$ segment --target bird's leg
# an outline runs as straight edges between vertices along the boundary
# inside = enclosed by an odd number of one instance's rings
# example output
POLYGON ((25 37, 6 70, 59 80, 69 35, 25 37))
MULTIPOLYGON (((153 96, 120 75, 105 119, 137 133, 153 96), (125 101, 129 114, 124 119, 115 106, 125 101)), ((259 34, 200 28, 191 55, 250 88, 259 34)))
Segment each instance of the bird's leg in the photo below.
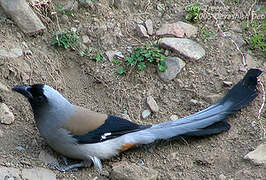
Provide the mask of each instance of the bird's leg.
POLYGON ((66 166, 61 166, 58 164, 49 164, 53 167, 62 172, 71 171, 69 170, 73 170, 75 171, 79 169, 77 168, 86 167, 90 167, 92 163, 92 161, 90 160, 86 161, 82 161, 79 163, 74 164, 70 165, 69 164, 68 159, 66 157, 62 156, 63 161, 65 165, 66 166))

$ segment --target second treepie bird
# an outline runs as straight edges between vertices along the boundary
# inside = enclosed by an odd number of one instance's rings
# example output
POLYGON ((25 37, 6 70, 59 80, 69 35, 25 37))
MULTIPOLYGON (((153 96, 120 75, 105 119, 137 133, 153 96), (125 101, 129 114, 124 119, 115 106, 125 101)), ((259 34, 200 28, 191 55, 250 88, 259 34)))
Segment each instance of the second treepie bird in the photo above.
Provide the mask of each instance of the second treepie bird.
POLYGON ((258 95, 258 91, 256 87, 257 83, 257 78, 262 72, 257 69, 250 69, 242 80, 241 80, 219 101, 215 104, 197 113, 174 121, 160 123, 153 125, 140 125, 119 117, 95 112, 89 110, 72 104, 57 91, 51 87, 43 84, 25 85, 16 86, 12 90, 24 95, 30 103, 32 108, 36 124, 39 130, 41 135, 54 150, 70 158, 84 160, 80 163, 64 167, 57 167, 59 170, 64 171, 78 167, 83 167, 87 165, 92 161, 95 167, 102 170, 101 159, 109 158, 136 145, 152 143, 156 140, 163 139, 167 139, 179 136, 200 136, 216 134, 230 129, 230 125, 227 122, 227 116, 242 108, 254 99, 258 95))

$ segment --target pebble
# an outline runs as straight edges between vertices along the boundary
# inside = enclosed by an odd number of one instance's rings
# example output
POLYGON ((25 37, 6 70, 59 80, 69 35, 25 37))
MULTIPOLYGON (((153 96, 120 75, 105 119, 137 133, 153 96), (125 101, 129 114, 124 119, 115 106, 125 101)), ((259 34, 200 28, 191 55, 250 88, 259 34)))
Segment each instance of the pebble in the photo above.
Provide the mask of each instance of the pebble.
POLYGON ((255 150, 250 152, 246 155, 245 154, 244 159, 250 160, 252 162, 256 165, 266 164, 266 143, 263 143, 259 145, 255 150))
POLYGON ((0 137, 3 137, 3 132, 0 128, 0 137))
POLYGON ((171 24, 163 24, 156 33, 157 36, 163 36, 170 35, 181 38, 184 37, 185 34, 183 29, 179 24, 175 23, 171 24))
POLYGON ((139 166, 143 166, 144 164, 143 159, 142 161, 141 159, 137 161, 137 163, 139 166))
POLYGON ((228 87, 232 86, 233 83, 230 81, 223 81, 224 86, 228 86, 228 87))
POLYGON ((85 44, 90 44, 92 42, 88 36, 87 35, 83 35, 82 38, 82 42, 85 44))
POLYGON ((7 89, 7 86, 0 82, 0 89, 1 91, 5 91, 9 92, 10 91, 8 87, 7 89))
POLYGON ((106 55, 108 60, 111 61, 115 58, 121 59, 124 58, 124 54, 123 56, 122 52, 118 51, 114 51, 110 50, 112 51, 106 51, 105 54, 106 55))
POLYGON ((177 57, 166 57, 165 61, 167 68, 164 72, 158 70, 158 72, 157 70, 159 76, 163 81, 167 82, 173 80, 181 70, 185 67, 186 63, 181 59, 177 57))
POLYGON ((147 99, 147 103, 149 107, 152 112, 158 112, 159 110, 159 108, 155 100, 152 96, 148 96, 147 99))
POLYGON ((188 37, 195 37, 197 35, 198 29, 197 27, 187 23, 180 21, 177 22, 177 23, 179 26, 183 28, 185 36, 188 37))
POLYGON ((25 148, 21 146, 17 146, 15 149, 19 151, 24 151, 25 149, 25 148))
POLYGON ((13 114, 10 110, 6 104, 2 103, 0 103, 0 122, 4 124, 8 124, 6 125, 13 123, 15 119, 14 115, 13 114))
POLYGON ((149 34, 148 36, 146 28, 142 25, 138 24, 136 28, 137 31, 140 37, 142 37, 149 38, 149 34))
POLYGON ((148 117, 151 113, 152 112, 148 109, 147 109, 143 111, 142 114, 142 118, 144 119, 148 117))
POLYGON ((64 11, 78 11, 78 2, 74 0, 69 0, 65 6, 63 8, 64 11))
POLYGON ((178 53, 190 59, 198 60, 204 56, 205 56, 205 51, 200 44, 190 39, 184 38, 163 38, 159 40, 159 46, 163 48, 170 49, 177 53, 178 53))
POLYGON ((20 47, 16 47, 18 48, 6 49, 0 48, 0 57, 13 58, 17 58, 23 56, 23 52, 21 48, 20 47))
POLYGON ((153 23, 151 19, 147 19, 145 22, 145 27, 146 25, 147 32, 149 35, 153 35, 153 23))
POLYGON ((64 25, 65 24, 69 22, 69 20, 68 16, 64 14, 64 15, 61 16, 61 21, 64 25))
POLYGON ((198 105, 199 103, 200 102, 194 99, 191 99, 190 102, 191 103, 195 105, 198 105))
POLYGON ((180 118, 176 115, 171 115, 170 118, 171 122, 172 121, 179 119, 180 118))
POLYGON ((151 168, 148 168, 144 166, 139 166, 135 164, 126 162, 127 161, 123 161, 117 165, 113 166, 111 174, 111 179, 119 180, 123 179, 138 180, 142 179, 149 180, 156 180, 158 177, 158 171, 155 170, 151 168))
POLYGON ((82 5, 84 7, 88 7, 92 9, 95 7, 93 2, 90 0, 79 0, 80 5, 82 5))

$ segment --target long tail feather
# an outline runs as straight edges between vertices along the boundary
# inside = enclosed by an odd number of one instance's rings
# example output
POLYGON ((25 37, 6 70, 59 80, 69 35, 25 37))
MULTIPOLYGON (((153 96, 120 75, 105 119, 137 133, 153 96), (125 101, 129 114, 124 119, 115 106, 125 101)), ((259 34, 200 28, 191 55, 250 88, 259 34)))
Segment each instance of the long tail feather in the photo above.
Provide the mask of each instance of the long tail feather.
POLYGON ((257 83, 257 78, 262 72, 258 69, 250 69, 242 80, 241 80, 219 101, 215 104, 201 111, 194 114, 174 121, 166 122, 154 125, 147 129, 135 133, 137 137, 139 135, 143 137, 141 141, 135 143, 144 143, 142 144, 150 143, 158 139, 166 139, 178 136, 199 136, 215 134, 225 131, 229 130, 230 126, 227 122, 227 117, 236 111, 239 110, 245 106, 258 96, 257 83))

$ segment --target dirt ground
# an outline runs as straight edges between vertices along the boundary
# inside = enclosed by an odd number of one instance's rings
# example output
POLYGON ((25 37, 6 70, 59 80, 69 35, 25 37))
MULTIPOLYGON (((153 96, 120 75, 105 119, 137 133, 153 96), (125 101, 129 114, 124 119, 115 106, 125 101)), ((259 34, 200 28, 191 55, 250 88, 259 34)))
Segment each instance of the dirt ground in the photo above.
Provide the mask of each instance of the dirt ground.
MULTIPOLYGON (((194 25, 199 27, 199 36, 193 39, 202 45, 206 51, 206 56, 199 60, 186 60, 186 66, 175 79, 167 83, 160 80, 154 67, 150 66, 143 72, 134 71, 128 76, 117 75, 115 65, 107 60, 97 62, 79 56, 77 52, 63 49, 57 49, 51 45, 51 33, 59 29, 56 19, 51 17, 52 22, 46 21, 47 31, 35 37, 29 37, 23 34, 15 24, 5 18, 0 9, 1 20, 0 27, 0 46, 6 48, 23 47, 22 42, 26 42, 33 54, 31 55, 15 58, 0 59, 0 81, 10 88, 19 84, 46 83, 56 88, 73 103, 97 111, 115 115, 120 115, 127 112, 132 121, 144 124, 153 124, 168 121, 173 114, 183 117, 203 109, 211 105, 205 97, 211 94, 225 94, 229 88, 223 86, 223 80, 232 81, 235 85, 246 73, 238 70, 242 65, 239 53, 229 40, 224 38, 218 33, 213 20, 203 21, 194 25), (141 118, 141 112, 147 108, 146 99, 148 95, 153 95, 161 110, 145 119, 141 118), (201 40, 200 35, 200 30, 203 26, 214 34, 215 38, 201 40), (199 106, 191 104, 190 99, 195 99, 202 102, 199 106)), ((136 163, 140 160, 144 161, 144 166, 157 170, 159 174, 159 179, 217 179, 222 174, 229 179, 266 179, 266 166, 257 166, 248 161, 243 159, 244 155, 253 150, 262 143, 259 124, 256 118, 261 102, 261 95, 248 106, 228 119, 231 126, 230 131, 218 135, 201 138, 182 139, 170 141, 161 141, 151 146, 144 146, 127 151, 109 160, 103 161, 103 168, 107 175, 101 175, 93 168, 83 168, 76 172, 70 172, 62 173, 54 170, 58 179, 92 179, 96 177, 107 180, 113 164, 123 161, 136 163), (258 125, 252 126, 254 120, 258 125), (147 150, 152 147, 152 153, 147 150)), ((184 22, 185 6, 197 1, 176 1, 172 0, 162 1, 129 1, 119 9, 114 8, 111 1, 101 0, 92 9, 82 7, 72 16, 68 16, 67 22, 63 22, 62 15, 58 15, 58 22, 61 28, 76 27, 81 35, 87 34, 91 40, 90 47, 104 51, 109 50, 118 50, 126 54, 126 46, 142 46, 147 42, 155 42, 159 38, 154 36, 148 39, 140 38, 136 33, 135 28, 136 22, 142 22, 149 18, 153 21, 155 31, 162 24, 175 22, 180 20, 184 22), (114 35, 119 27, 122 35, 114 35), (110 29, 103 28, 108 24, 112 24, 110 29), (158 8, 158 4, 164 9, 158 8)), ((11 167, 47 167, 39 159, 40 150, 52 151, 40 136, 35 126, 30 106, 22 96, 9 92, 1 92, 1 98, 9 107, 15 115, 15 122, 10 125, 0 125, 3 135, 0 139, 0 165, 11 167), (17 151, 16 146, 23 146, 25 151, 17 151)), ((259 52, 251 51, 244 45, 241 50, 251 56, 249 66, 257 67, 266 72, 266 61, 259 52)), ((238 2, 225 1, 225 6, 234 6, 240 11, 247 12, 252 5, 252 1, 238 2)), ((225 31, 231 31, 231 27, 241 27, 242 20, 234 20, 234 21, 219 19, 225 31)), ((65 1, 53 0, 53 8, 66 3, 65 1)), ((266 84, 266 73, 260 77, 266 84)), ((214 6, 212 1, 208 1, 210 6, 214 6)), ((241 32, 237 36, 244 38, 241 32)), ((265 108, 262 115, 265 119, 265 108)), ((216 6, 221 6, 218 0, 216 6)), ((172 56, 177 55, 171 52, 172 56)), ((43 20, 47 20, 44 15, 43 20)))

